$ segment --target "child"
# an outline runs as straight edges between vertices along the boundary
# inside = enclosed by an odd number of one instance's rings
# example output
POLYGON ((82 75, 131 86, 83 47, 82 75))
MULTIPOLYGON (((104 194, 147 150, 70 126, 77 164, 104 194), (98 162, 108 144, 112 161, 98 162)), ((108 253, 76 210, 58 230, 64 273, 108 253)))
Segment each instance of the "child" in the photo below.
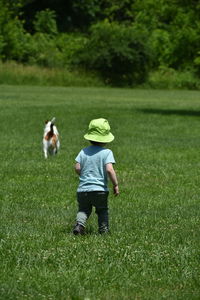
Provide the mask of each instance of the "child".
POLYGON ((107 177, 109 177, 113 185, 113 191, 116 196, 119 194, 118 181, 115 172, 113 168, 113 164, 115 161, 112 151, 103 147, 114 139, 114 137, 110 131, 110 127, 108 121, 105 119, 101 118, 92 120, 89 125, 88 133, 84 135, 85 139, 90 141, 91 145, 89 147, 82 149, 76 158, 75 170, 78 175, 80 180, 77 192, 78 210, 76 221, 77 221, 73 231, 74 235, 80 234, 84 234, 84 232, 86 221, 89 217, 92 211, 92 207, 94 206, 98 217, 99 232, 100 234, 109 232, 108 213, 108 194, 107 177))

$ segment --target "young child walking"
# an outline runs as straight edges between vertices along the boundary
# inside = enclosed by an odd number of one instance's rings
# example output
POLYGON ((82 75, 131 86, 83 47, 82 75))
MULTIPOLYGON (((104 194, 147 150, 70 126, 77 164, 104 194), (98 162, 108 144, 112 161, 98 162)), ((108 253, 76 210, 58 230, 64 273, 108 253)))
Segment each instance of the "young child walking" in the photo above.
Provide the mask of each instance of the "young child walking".
POLYGON ((117 178, 113 166, 115 160, 111 150, 104 148, 108 142, 113 141, 114 137, 110 130, 110 126, 107 120, 102 118, 91 120, 88 131, 83 137, 92 144, 86 148, 82 149, 76 158, 75 170, 79 177, 79 185, 77 191, 78 211, 76 219, 76 224, 72 232, 76 235, 84 233, 86 222, 90 215, 93 207, 95 207, 95 211, 98 217, 98 226, 100 234, 109 232, 108 205, 108 196, 109 192, 108 187, 108 176, 113 184, 113 191, 116 196, 119 194, 119 190, 117 178))

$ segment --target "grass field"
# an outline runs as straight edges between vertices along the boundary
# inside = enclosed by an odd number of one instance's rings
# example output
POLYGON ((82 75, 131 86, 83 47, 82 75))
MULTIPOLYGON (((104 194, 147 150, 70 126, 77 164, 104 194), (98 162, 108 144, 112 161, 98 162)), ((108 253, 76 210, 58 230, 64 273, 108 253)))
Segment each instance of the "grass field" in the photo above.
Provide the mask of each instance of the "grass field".
POLYGON ((1 146, 0 190, 1 204, 0 299, 96 300, 145 299, 200 299, 200 159, 200 91, 163 91, 98 88, 66 88, 19 86, 10 86, 2 85, 0 89, 0 124, 1 146), (88 145, 83 136, 91 119, 103 117, 109 120, 115 139, 108 147, 114 152, 117 163, 115 167, 119 179, 121 195, 116 198, 111 194, 109 198, 111 235, 101 236, 97 234, 97 221, 94 212, 88 222, 88 235, 79 237, 71 234, 76 214, 76 191, 78 179, 74 171, 74 159, 81 148, 88 145), (55 116, 61 138, 61 150, 57 157, 44 161, 41 145, 44 121, 55 116))

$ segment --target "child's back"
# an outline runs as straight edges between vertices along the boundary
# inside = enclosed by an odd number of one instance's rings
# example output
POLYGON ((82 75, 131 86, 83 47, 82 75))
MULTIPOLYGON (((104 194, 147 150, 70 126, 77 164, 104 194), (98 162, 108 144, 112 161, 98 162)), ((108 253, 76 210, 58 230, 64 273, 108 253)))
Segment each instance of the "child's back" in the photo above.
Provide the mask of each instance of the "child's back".
POLYGON ((108 191, 107 180, 106 164, 109 163, 115 163, 115 162, 112 151, 108 149, 106 149, 100 146, 92 145, 88 147, 83 149, 79 154, 76 159, 76 161, 80 163, 81 167, 80 181, 79 186, 77 191, 79 192, 90 191, 108 191))

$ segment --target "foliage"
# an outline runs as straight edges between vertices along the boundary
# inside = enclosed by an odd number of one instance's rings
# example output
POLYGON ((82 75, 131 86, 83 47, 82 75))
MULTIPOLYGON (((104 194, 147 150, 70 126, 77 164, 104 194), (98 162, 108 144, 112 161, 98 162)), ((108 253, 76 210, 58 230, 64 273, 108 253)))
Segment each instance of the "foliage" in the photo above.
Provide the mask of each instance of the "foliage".
POLYGON ((72 1, 73 21, 74 26, 79 28, 79 30, 83 31, 83 29, 86 30, 91 24, 96 23, 98 19, 98 15, 101 13, 101 9, 100 5, 101 1, 97 0, 86 0, 78 1, 74 0, 76 1, 72 1))
POLYGON ((87 42, 87 37, 79 33, 64 33, 59 35, 58 35, 56 39, 56 44, 57 48, 61 51, 63 59, 63 63, 67 65, 68 67, 72 67, 73 63, 75 62, 77 53, 82 49, 87 42))
POLYGON ((55 12, 48 9, 46 9, 46 10, 38 12, 36 14, 34 22, 33 21, 35 31, 38 32, 48 34, 51 36, 55 35, 58 33, 56 20, 55 19, 56 17, 55 12))
POLYGON ((23 57, 24 53, 24 44, 26 44, 26 38, 28 34, 25 33, 22 23, 17 16, 13 16, 12 11, 9 10, 7 5, 2 1, 0 1, 0 59, 14 59, 19 60, 23 57))
POLYGON ((121 23, 130 24, 134 22, 134 1, 130 0, 122 0, 124 1, 116 0, 101 0, 100 3, 101 11, 100 18, 104 19, 108 19, 111 22, 117 22, 121 23))
POLYGON ((110 23, 107 21, 93 25, 91 28, 91 33, 86 43, 80 51, 76 53, 76 61, 87 69, 96 70, 100 72, 106 82, 115 85, 133 85, 141 83, 144 81, 147 74, 149 62, 149 54, 145 40, 145 34, 134 27, 128 27, 114 23, 110 23))
POLYGON ((164 66, 160 66, 156 71, 150 72, 148 78, 146 82, 147 86, 151 88, 172 89, 191 89, 195 90, 195 89, 199 90, 200 88, 200 79, 196 76, 195 75, 193 70, 190 70, 178 71, 172 68, 169 68, 164 66))
POLYGON ((63 63, 63 59, 62 54, 57 47, 54 39, 50 38, 52 37, 47 34, 43 33, 37 33, 32 36, 28 45, 29 49, 29 54, 27 60, 28 63, 33 64, 37 64, 44 67, 64 67, 66 64, 63 63))
POLYGON ((195 23, 194 21, 196 18, 196 10, 191 10, 187 11, 186 9, 179 8, 175 17, 169 29, 170 35, 172 40, 174 44, 174 48, 171 55, 173 58, 171 64, 172 67, 179 68, 186 68, 190 67, 190 68, 194 67, 194 60, 199 50, 200 38, 200 18, 195 23))
POLYGON ((85 40, 85 39, 82 35, 74 34, 60 34, 53 38, 48 34, 38 32, 31 36, 30 37, 28 42, 24 45, 29 56, 24 57, 24 62, 32 65, 36 64, 41 66, 53 68, 53 67, 60 68, 70 67, 74 56, 74 52, 78 51, 82 46, 85 40))
POLYGON ((195 2, 176 1, 172 2, 167 0, 148 0, 144 1, 136 0, 134 7, 135 9, 135 23, 142 25, 149 31, 149 44, 152 50, 155 54, 156 61, 154 61, 157 66, 162 65, 176 69, 190 68, 194 67, 194 60, 199 49, 200 37, 200 21, 198 16, 200 11, 200 7, 199 3, 195 2))
POLYGON ((25 2, 29 1, 33 1, 31 0, 0 0, 0 6, 1 8, 6 7, 11 14, 14 15, 18 15, 16 16, 22 15, 23 5, 24 7, 25 2))
POLYGON ((189 71, 193 77, 200 76, 199 57, 200 31, 200 5, 198 1, 168 0, 126 0, 122 1, 116 0, 76 0, 72 1, 58 0, 45 0, 38 2, 38 0, 0 0, 0 60, 9 60, 48 67, 70 67, 83 66, 89 70, 98 71, 107 83, 115 85, 130 86, 144 82, 147 77, 147 73, 166 68, 175 70, 179 74, 185 74, 189 71))
POLYGON ((3 55, 2 55, 5 43, 4 44, 4 39, 2 35, 0 35, 0 58, 3 58, 3 55))
POLYGON ((153 58, 152 63, 154 67, 171 65, 173 58, 172 54, 174 47, 173 40, 172 42, 170 34, 167 30, 163 29, 154 29, 149 37, 148 42, 150 48, 153 54, 153 58))
POLYGON ((200 76, 200 50, 197 54, 196 58, 194 60, 194 64, 197 75, 200 76))

